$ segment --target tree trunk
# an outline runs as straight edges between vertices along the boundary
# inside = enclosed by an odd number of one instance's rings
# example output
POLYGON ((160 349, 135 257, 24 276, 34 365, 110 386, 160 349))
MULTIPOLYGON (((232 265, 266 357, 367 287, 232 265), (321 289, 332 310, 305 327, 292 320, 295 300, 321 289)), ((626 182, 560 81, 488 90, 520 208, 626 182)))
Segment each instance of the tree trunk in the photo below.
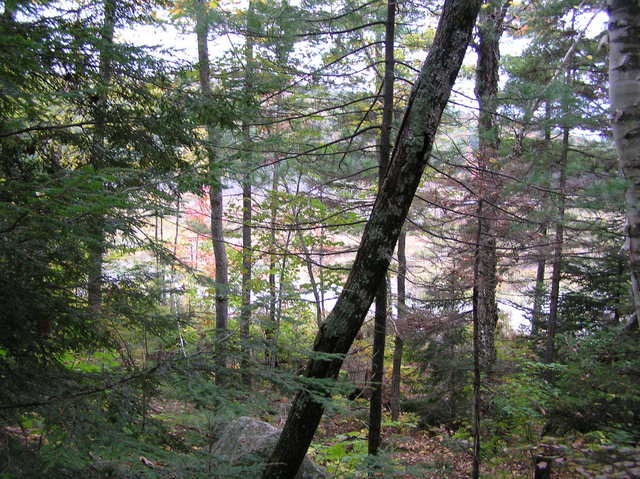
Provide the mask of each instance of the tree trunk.
MULTIPOLYGON (((314 351, 325 357, 312 358, 308 363, 305 375, 310 379, 336 378, 343 360, 363 322, 380 283, 384 278, 397 240, 430 155, 439 122, 462 62, 480 6, 481 0, 446 0, 433 43, 428 56, 414 85, 388 171, 365 228, 352 269, 334 308, 322 325, 315 341, 314 351), (333 358, 327 358, 326 354, 334 354, 333 358)), ((292 479, 297 472, 316 430, 324 409, 323 403, 330 394, 321 382, 308 382, 309 386, 298 393, 293 403, 282 433, 263 474, 263 479, 292 479)))
POLYGON ((546 363, 552 363, 555 359, 555 337, 557 328, 560 284, 561 277, 562 255, 564 239, 564 220, 565 210, 566 170, 569 145, 569 137, 570 129, 565 127, 563 130, 562 150, 558 164, 559 180, 558 187, 558 216, 555 225, 555 233, 553 253, 549 314, 547 322, 547 336, 545 354, 544 358, 546 363))
MULTIPOLYGON (((387 291, 386 282, 383 278, 378 287, 375 304, 374 335, 372 358, 372 373, 369 424, 368 451, 369 455, 377 455, 381 440, 382 402, 387 312, 387 291)), ((395 19, 396 5, 396 0, 387 0, 387 15, 385 33, 385 66, 383 98, 383 118, 381 128, 379 155, 379 188, 381 188, 387 171, 391 147, 391 130, 393 118, 394 72, 395 19)))
MULTIPOLYGON (((531 324, 531 336, 538 336, 543 316, 542 311, 545 295, 545 283, 546 257, 544 252, 537 254, 537 262, 536 277, 531 324)), ((545 226, 542 232, 542 238, 545 242, 547 238, 547 231, 545 226)))
MULTIPOLYGON (((325 243, 325 231, 322 223, 320 226, 320 233, 317 264, 318 264, 318 287, 320 295, 320 314, 324 320, 325 315, 325 282, 324 267, 323 265, 325 249, 324 247, 325 243)), ((322 203, 324 199, 324 186, 320 184, 319 191, 319 199, 322 203)))
POLYGON ((394 345, 393 362, 391 384, 391 418, 395 421, 399 420, 400 408, 400 397, 401 371, 403 351, 403 340, 399 330, 406 317, 406 274, 407 270, 406 253, 406 231, 403 229, 399 237, 397 247, 398 263, 397 286, 397 321, 394 345))
MULTIPOLYGON (((207 141, 211 234, 215 265, 216 317, 216 337, 222 337, 228 328, 228 262, 224 240, 223 219, 223 203, 221 177, 214 147, 216 136, 213 126, 206 125, 207 141)), ((212 92, 210 84, 210 66, 208 52, 208 38, 209 24, 206 17, 207 13, 207 0, 198 0, 201 4, 197 14, 196 26, 199 66, 199 80, 201 93, 207 102, 212 96, 212 92)), ((223 371, 226 367, 226 360, 223 354, 217 354, 217 366, 219 371, 223 371)), ((223 374, 216 374, 216 382, 220 385, 223 381, 223 374)))
POLYGON ((632 296, 636 319, 640 318, 640 127, 640 39, 640 5, 638 1, 622 0, 609 0, 608 5, 609 17, 609 63, 610 105, 612 116, 611 124, 622 173, 627 182, 626 203, 627 224, 626 229, 632 285, 632 296))
MULTIPOLYGON (((544 323, 543 318, 543 308, 545 301, 546 292, 545 287, 546 260, 547 260, 546 248, 544 246, 539 249, 537 256, 537 265, 536 280, 534 294, 534 300, 531 323, 531 336, 535 337, 538 335, 541 327, 544 323)), ((549 100, 545 104, 545 116, 544 133, 545 151, 548 157, 550 154, 552 145, 551 138, 551 106, 549 100)), ((548 238, 548 226, 546 218, 540 232, 541 234, 541 243, 546 245, 548 238)), ((546 211, 548 207, 547 194, 545 191, 542 198, 541 207, 546 211)), ((545 182, 545 187, 550 186, 545 182)))
POLYGON ((270 243, 269 272, 268 276, 269 290, 269 317, 268 322, 264 327, 265 339, 267 343, 265 350, 265 362, 268 367, 276 367, 276 350, 275 339, 277 327, 277 299, 276 276, 276 256, 275 252, 276 246, 276 227, 278 207, 278 163, 273 164, 273 172, 271 194, 270 243))
MULTIPOLYGON (((252 312, 251 297, 252 263, 252 228, 251 224, 252 218, 252 188, 250 174, 245 173, 242 183, 243 213, 242 228, 242 237, 243 241, 242 256, 241 299, 240 324, 242 345, 242 352, 241 367, 243 383, 246 385, 251 385, 251 377, 248 370, 250 354, 250 328, 252 312)), ((250 161, 245 159, 244 167, 248 169, 250 161)))
POLYGON ((375 299, 374 331, 370 387, 371 391, 368 430, 368 453, 371 455, 377 455, 381 442, 382 404, 382 387, 384 375, 384 358, 386 334, 387 298, 387 294, 386 282, 383 277, 379 284, 375 299))
MULTIPOLYGON (((251 137, 250 128, 243 119, 242 129, 244 138, 244 147, 245 151, 243 156, 242 201, 243 208, 242 231, 243 244, 242 253, 241 304, 240 323, 242 346, 241 373, 243 382, 246 386, 251 386, 251 376, 249 372, 251 350, 250 345, 250 330, 252 311, 251 299, 252 281, 252 182, 251 169, 253 165, 250 150, 251 137)), ((253 88, 254 39, 251 31, 253 11, 253 2, 250 1, 247 9, 245 48, 244 54, 245 60, 245 72, 244 85, 248 107, 251 103, 251 96, 253 88)))
POLYGON ((480 472, 480 440, 481 390, 481 370, 482 348, 480 334, 482 326, 480 320, 480 310, 479 306, 480 298, 480 284, 479 280, 482 249, 481 243, 482 231, 483 200, 481 198, 478 203, 478 224, 476 232, 474 257, 473 280, 472 307, 473 329, 473 436, 472 473, 472 479, 478 479, 480 472))
POLYGON ((169 283, 168 287, 170 296, 169 298, 170 304, 170 311, 173 315, 177 315, 178 311, 178 304, 177 293, 174 288, 177 258, 177 250, 179 235, 180 220, 181 198, 179 194, 176 200, 175 221, 174 237, 172 251, 173 258, 171 267, 169 283))
POLYGON ((498 318, 496 299, 497 278, 496 225, 497 210, 496 205, 499 200, 500 188, 498 177, 490 171, 498 158, 499 146, 499 137, 495 120, 496 115, 500 57, 499 42, 503 32, 503 21, 510 1, 488 1, 481 12, 478 23, 478 56, 476 74, 475 94, 479 104, 479 114, 478 133, 479 139, 478 162, 478 219, 477 226, 480 232, 478 250, 478 273, 475 277, 477 293, 477 309, 479 328, 481 368, 490 374, 496 359, 495 334, 498 318), (482 216, 480 212, 480 203, 484 203, 482 216))
MULTIPOLYGON (((102 82, 98 89, 97 98, 95 104, 94 116, 95 126, 93 139, 91 164, 96 171, 105 167, 107 162, 105 154, 107 88, 110 84, 113 72, 112 52, 108 50, 113 47, 116 15, 116 4, 114 0, 105 0, 103 6, 103 13, 104 17, 101 32, 102 43, 100 48, 99 75, 102 82)), ((87 286, 87 294, 89 310, 97 314, 102 310, 103 259, 105 251, 105 216, 100 214, 92 219, 93 244, 88 247, 89 259, 89 272, 87 286)))

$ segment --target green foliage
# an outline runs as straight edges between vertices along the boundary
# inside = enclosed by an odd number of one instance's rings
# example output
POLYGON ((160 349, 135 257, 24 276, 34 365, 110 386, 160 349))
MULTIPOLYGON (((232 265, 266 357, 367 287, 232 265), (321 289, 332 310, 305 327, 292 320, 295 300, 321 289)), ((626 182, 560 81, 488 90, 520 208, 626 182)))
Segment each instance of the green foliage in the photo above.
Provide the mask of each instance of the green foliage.
POLYGON ((416 388, 421 395, 417 397, 402 401, 401 410, 418 414, 422 426, 434 426, 447 425, 455 428, 467 421, 470 404, 470 372, 472 363, 468 346, 468 329, 462 324, 455 324, 424 336, 416 335, 408 344, 414 348, 409 355, 417 364, 421 373, 419 384, 416 388))
POLYGON ((595 331, 578 338, 566 337, 561 351, 565 367, 558 371, 555 383, 558 393, 556 401, 550 405, 548 429, 557 435, 567 431, 603 431, 611 441, 615 438, 637 442, 638 420, 640 412, 640 363, 637 357, 637 338, 635 333, 625 333, 617 327, 601 331, 595 331))
POLYGON ((377 456, 368 456, 367 449, 366 430, 360 430, 340 434, 327 440, 325 444, 313 444, 309 452, 311 457, 326 469, 329 477, 342 478, 365 478, 375 476, 394 478, 406 477, 407 473, 419 474, 424 472, 425 468, 405 466, 396 463, 391 456, 391 450, 380 451, 377 456))
POLYGON ((561 296, 560 309, 562 329, 568 332, 574 332, 579 334, 580 331, 606 328, 619 322, 630 313, 631 306, 627 294, 630 287, 630 278, 625 257, 619 240, 610 243, 607 247, 604 255, 598 258, 578 258, 568 261, 564 265, 565 274, 572 279, 574 287, 561 296))

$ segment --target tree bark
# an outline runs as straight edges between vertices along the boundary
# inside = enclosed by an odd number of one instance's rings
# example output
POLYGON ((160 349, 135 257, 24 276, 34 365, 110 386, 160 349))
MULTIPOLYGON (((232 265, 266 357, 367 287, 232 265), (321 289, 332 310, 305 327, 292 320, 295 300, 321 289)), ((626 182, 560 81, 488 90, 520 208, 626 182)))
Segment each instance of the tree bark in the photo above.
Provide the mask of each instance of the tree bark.
MULTIPOLYGON (((315 341, 314 351, 321 354, 308 362, 305 375, 310 379, 336 378, 343 360, 364 320, 379 285, 385 275, 397 240, 430 155, 439 122, 460 68, 480 6, 480 0, 446 0, 432 47, 414 85, 388 171, 364 231, 354 263, 344 287, 334 308, 322 325, 315 341)), ((323 403, 330 394, 321 382, 308 381, 308 387, 297 394, 280 437, 263 475, 263 479, 290 479, 295 476, 309 446, 324 410, 323 403)))
POLYGON ((370 386, 371 392, 368 429, 368 454, 377 456, 381 441, 382 407, 382 386, 384 374, 384 358, 386 334, 387 294, 386 282, 383 277, 379 284, 375 299, 374 332, 370 386))
MULTIPOLYGON (((242 257, 241 299, 240 323, 242 346, 241 373, 243 382, 246 386, 251 384, 251 377, 248 370, 249 365, 250 349, 250 329, 252 312, 251 297, 252 263, 252 228, 251 224, 252 218, 252 188, 250 174, 245 173, 242 183, 243 214, 242 227, 242 236, 243 240, 242 257)), ((244 167, 248 169, 249 160, 244 160, 244 167)))
POLYGON ((636 319, 640 318, 640 126, 640 2, 631 0, 609 0, 608 4, 609 18, 609 85, 610 105, 612 116, 611 124, 622 173, 627 182, 626 201, 626 210, 627 222, 626 229, 628 250, 631 273, 632 295, 636 319))
POLYGON ((477 300, 480 346, 480 361, 482 369, 487 373, 491 372, 496 359, 495 334, 498 318, 498 312, 496 300, 497 278, 496 225, 497 209, 500 193, 500 183, 497 176, 490 171, 498 158, 499 150, 499 137, 495 120, 496 115, 500 57, 499 42, 503 32, 503 21, 510 1, 490 0, 482 10, 478 22, 478 30, 479 40, 477 49, 478 55, 476 74, 475 94, 479 104, 479 114, 478 133, 479 139, 478 162, 478 219, 477 226, 480 231, 477 260, 478 274, 474 276, 478 296, 477 300), (480 214, 480 203, 484 203, 483 214, 480 214))
MULTIPOLYGON (((372 360, 371 396, 370 403, 368 449, 369 455, 377 455, 381 440, 382 402, 387 312, 387 291, 386 282, 383 278, 378 287, 375 304, 374 333, 372 360)), ((391 130, 393 118, 394 70, 395 24, 396 0, 388 0, 385 33, 385 69, 383 91, 383 118, 381 128, 379 156, 379 176, 378 187, 381 188, 387 171, 391 147, 391 130)))
MULTIPOLYGON (((228 327, 228 262, 224 240, 223 219, 223 203, 221 177, 219 170, 219 164, 214 148, 216 134, 213 125, 206 125, 209 186, 211 237, 214 254, 215 268, 216 316, 216 334, 219 338, 225 333, 228 327)), ((210 66, 208 52, 208 39, 209 23, 207 19, 207 0, 199 0, 200 4, 197 15, 196 26, 199 66, 199 80, 201 93, 207 102, 212 96, 212 92, 210 84, 210 66)), ((220 372, 226 368, 226 360, 223 353, 217 355, 217 365, 220 372)), ((224 374, 216 374, 216 382, 220 385, 223 381, 224 374)))
POLYGON ((407 270, 406 249, 406 231, 403 229, 399 237, 397 248, 398 262, 397 285, 397 319, 396 332, 394 340, 394 347, 391 386, 391 418, 395 421, 399 420, 400 410, 400 401, 401 369, 404 343, 399 329, 406 317, 406 274, 407 270))

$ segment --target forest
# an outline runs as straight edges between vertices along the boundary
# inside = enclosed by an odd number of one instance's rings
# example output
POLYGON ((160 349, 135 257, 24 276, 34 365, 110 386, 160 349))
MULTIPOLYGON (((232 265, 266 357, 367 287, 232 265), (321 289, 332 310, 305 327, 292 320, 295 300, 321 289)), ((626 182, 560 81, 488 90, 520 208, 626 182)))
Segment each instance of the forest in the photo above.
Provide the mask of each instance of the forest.
POLYGON ((457 478, 640 478, 640 1, 623 0, 3 0, 0 23, 0 478, 176 479, 457 478))

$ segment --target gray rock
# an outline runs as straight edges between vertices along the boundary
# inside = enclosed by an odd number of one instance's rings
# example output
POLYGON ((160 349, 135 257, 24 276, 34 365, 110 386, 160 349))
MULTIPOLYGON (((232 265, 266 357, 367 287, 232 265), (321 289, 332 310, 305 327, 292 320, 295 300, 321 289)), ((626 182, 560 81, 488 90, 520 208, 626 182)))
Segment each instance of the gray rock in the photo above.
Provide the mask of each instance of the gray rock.
MULTIPOLYGON (((258 462, 266 462, 275 447, 281 430, 265 422, 249 417, 239 417, 215 429, 218 440, 214 443, 211 453, 217 457, 235 465, 241 464, 249 465, 258 462)), ((324 470, 306 457, 294 479, 322 479, 326 477, 324 470)))

